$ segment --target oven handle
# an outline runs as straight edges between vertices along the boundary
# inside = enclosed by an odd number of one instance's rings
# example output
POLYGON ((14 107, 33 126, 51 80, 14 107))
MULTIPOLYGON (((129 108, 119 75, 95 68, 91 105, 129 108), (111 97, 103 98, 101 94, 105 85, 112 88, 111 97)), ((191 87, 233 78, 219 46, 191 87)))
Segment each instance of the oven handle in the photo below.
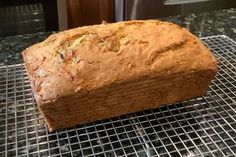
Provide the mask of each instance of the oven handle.
POLYGON ((163 3, 165 5, 174 5, 183 4, 196 3, 201 2, 212 1, 210 0, 164 0, 163 3))

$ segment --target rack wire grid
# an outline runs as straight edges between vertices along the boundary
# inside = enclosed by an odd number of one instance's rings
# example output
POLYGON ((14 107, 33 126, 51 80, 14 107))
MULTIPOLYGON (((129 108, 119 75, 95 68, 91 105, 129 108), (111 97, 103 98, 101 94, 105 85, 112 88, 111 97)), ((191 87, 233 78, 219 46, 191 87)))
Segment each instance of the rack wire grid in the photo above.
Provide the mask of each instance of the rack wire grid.
POLYGON ((0 67, 0 156, 95 156, 100 157, 104 156, 108 157, 119 156, 138 156, 142 157, 159 156, 215 156, 219 157, 226 156, 235 156, 236 152, 236 75, 236 55, 235 50, 236 46, 236 42, 226 36, 221 35, 202 38, 202 41, 212 50, 219 62, 217 76, 210 85, 208 90, 204 96, 197 98, 173 104, 166 105, 155 109, 131 114, 77 126, 73 128, 61 130, 56 132, 49 133, 45 124, 37 108, 26 72, 24 64, 20 64, 0 67))

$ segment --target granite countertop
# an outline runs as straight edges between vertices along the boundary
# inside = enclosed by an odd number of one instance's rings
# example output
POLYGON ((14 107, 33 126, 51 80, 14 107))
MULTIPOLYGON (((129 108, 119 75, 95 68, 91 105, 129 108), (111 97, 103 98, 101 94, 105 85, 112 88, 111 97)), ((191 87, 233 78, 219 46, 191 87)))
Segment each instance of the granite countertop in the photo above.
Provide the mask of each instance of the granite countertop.
MULTIPOLYGON (((219 35, 223 34, 228 36, 235 40, 236 40, 236 8, 228 9, 214 11, 195 14, 181 15, 169 17, 162 18, 160 19, 173 22, 188 29, 197 36, 202 37, 214 35, 219 35)), ((21 53, 25 48, 33 44, 41 41, 47 38, 47 37, 54 32, 43 32, 39 33, 21 35, 5 37, 0 37, 0 66, 5 65, 9 65, 13 64, 22 63, 23 61, 21 53)))

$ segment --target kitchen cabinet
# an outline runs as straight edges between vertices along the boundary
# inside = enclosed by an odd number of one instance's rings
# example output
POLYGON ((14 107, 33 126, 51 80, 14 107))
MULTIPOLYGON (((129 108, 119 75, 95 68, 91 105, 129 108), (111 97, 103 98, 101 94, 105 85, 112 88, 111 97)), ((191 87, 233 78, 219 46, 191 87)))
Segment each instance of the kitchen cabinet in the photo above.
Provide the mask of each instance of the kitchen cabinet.
POLYGON ((67 0, 66 2, 67 10, 68 24, 68 28, 73 28, 79 26, 95 24, 98 24, 102 22, 102 21, 113 22, 114 20, 114 5, 112 0, 67 0))

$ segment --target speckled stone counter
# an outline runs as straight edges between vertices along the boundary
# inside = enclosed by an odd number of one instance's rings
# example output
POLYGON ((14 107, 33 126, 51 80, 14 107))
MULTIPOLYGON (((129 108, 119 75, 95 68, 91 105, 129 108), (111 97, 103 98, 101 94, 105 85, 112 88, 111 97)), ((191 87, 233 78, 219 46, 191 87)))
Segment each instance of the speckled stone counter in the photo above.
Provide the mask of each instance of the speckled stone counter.
POLYGON ((44 40, 45 39, 51 34, 54 32, 39 32, 41 33, 27 34, 14 36, 4 37, 0 37, 0 66, 3 65, 7 65, 21 63, 23 62, 22 56, 21 52, 26 48, 31 45, 44 40))
MULTIPOLYGON (((198 14, 181 15, 175 16, 162 18, 160 19, 173 22, 189 29, 191 32, 200 37, 223 34, 228 36, 235 40, 236 40, 236 7, 231 9, 219 10, 216 11, 206 12, 198 14)), ((0 65, 8 65, 13 64, 22 63, 23 61, 21 53, 25 48, 33 44, 41 41, 48 37, 48 36, 54 32, 44 32, 40 33, 30 34, 5 37, 0 37, 0 65)))
POLYGON ((182 16, 180 15, 172 17, 170 17, 162 18, 162 20, 170 21, 180 25, 181 26, 186 28, 196 35, 200 37, 203 37, 215 35, 226 35, 235 40, 236 38, 236 7, 231 9, 220 10, 216 11, 206 12, 198 14, 190 14, 182 16))

